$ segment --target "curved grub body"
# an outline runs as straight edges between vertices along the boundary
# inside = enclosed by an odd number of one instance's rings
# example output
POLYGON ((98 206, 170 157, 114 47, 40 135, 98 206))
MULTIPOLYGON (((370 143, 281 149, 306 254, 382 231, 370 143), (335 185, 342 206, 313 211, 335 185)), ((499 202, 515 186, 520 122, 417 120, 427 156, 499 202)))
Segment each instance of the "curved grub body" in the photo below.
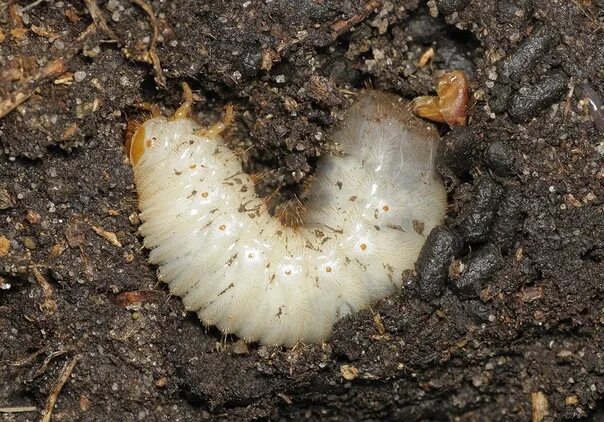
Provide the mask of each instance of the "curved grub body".
POLYGON ((139 228, 150 251, 149 261, 159 266, 159 278, 168 284, 172 293, 181 297, 187 309, 197 312, 203 322, 250 341, 291 346, 299 341, 316 342, 328 339, 334 321, 400 289, 403 270, 412 268, 420 249, 431 229, 441 221, 445 213, 446 193, 434 170, 434 159, 438 135, 432 126, 412 116, 397 97, 375 91, 363 91, 334 137, 342 149, 342 156, 325 158, 319 165, 309 204, 300 227, 287 227, 268 213, 265 203, 257 196, 252 179, 242 169, 240 161, 218 136, 195 135, 198 124, 188 118, 167 119, 159 116, 146 121, 132 139, 138 147, 133 163, 143 225, 139 228))

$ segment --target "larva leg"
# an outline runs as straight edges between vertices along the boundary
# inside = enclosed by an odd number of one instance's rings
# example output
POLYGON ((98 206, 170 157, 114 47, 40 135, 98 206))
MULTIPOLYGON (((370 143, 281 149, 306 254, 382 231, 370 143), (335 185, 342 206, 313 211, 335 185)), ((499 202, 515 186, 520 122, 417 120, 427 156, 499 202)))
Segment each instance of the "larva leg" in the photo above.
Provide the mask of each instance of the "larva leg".
POLYGON ((134 104, 135 107, 146 111, 150 113, 151 114, 151 118, 159 117, 161 114, 161 110, 159 106, 159 105, 153 103, 145 102, 139 102, 134 104))
POLYGON ((202 128, 195 131, 195 135, 202 137, 214 138, 220 135, 233 123, 234 119, 234 108, 232 104, 228 104, 225 110, 225 114, 222 120, 214 124, 208 128, 202 128))
POLYGON ((176 120, 185 118, 189 118, 191 114, 191 109, 193 102, 193 95, 192 91, 187 83, 183 82, 182 86, 183 90, 184 101, 179 108, 178 108, 170 119, 171 120, 176 120))

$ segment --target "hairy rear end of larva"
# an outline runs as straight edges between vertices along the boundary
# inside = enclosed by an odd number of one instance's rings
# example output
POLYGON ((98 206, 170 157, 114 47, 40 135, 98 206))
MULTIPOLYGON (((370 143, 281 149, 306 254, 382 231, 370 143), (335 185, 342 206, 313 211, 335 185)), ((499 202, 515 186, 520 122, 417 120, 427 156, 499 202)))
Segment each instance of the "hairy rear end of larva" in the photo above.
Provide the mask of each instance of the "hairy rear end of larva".
POLYGON ((328 339, 333 325, 339 319, 397 291, 401 285, 403 272, 412 268, 422 246, 431 229, 442 222, 446 206, 446 192, 433 167, 438 135, 433 126, 409 114, 406 103, 394 95, 373 91, 361 91, 333 138, 338 144, 342 154, 322 159, 318 166, 307 209, 298 227, 288 227, 270 215, 264 202, 256 194, 253 181, 242 169, 240 160, 224 143, 219 133, 204 130, 188 117, 167 119, 160 116, 146 121, 133 139, 145 142, 140 156, 133 162, 143 224, 139 228, 150 251, 150 261, 159 266, 159 276, 175 295, 181 296, 186 308, 197 313, 203 322, 250 341, 291 346, 299 342, 320 342, 328 339))

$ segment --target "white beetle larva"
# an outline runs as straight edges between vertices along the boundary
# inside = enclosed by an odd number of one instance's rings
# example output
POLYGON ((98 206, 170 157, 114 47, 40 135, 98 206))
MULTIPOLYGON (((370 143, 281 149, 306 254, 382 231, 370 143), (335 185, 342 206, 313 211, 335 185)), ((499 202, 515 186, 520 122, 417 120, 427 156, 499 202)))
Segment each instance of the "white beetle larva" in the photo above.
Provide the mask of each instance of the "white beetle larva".
POLYGON ((249 341, 292 346, 298 342, 318 342, 328 339, 334 322, 396 291, 401 285, 403 271, 412 268, 425 239, 433 227, 441 222, 445 213, 446 192, 434 169, 434 159, 438 135, 433 126, 411 115, 407 110, 407 104, 394 95, 373 91, 362 91, 334 138, 341 147, 342 156, 325 158, 319 163, 308 206, 299 226, 289 227, 269 214, 265 203, 257 194, 251 177, 243 172, 240 159, 227 147, 220 135, 224 122, 204 130, 190 116, 191 92, 186 88, 187 100, 171 118, 155 117, 144 122, 132 137, 130 151, 139 198, 144 244, 150 251, 149 261, 159 266, 159 276, 172 293, 181 297, 187 309, 197 313, 203 322, 249 341))

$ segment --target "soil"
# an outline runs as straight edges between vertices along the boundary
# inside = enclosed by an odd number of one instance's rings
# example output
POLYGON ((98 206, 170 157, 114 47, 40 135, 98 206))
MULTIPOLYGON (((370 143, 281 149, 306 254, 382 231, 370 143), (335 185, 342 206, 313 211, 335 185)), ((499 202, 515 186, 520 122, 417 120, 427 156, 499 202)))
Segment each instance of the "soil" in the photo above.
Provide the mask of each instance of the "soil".
POLYGON ((165 88, 148 57, 154 22, 135 1, 121 0, 97 2, 110 31, 98 29, 81 43, 76 39, 92 21, 88 8, 81 1, 7 1, 0 2, 0 101, 4 101, 56 58, 66 57, 65 71, 39 83, 33 95, 0 120, 0 419, 14 421, 40 420, 49 396, 57 397, 52 421, 254 419, 523 421, 604 420, 604 135, 581 101, 580 88, 589 83, 592 93, 604 95, 604 1, 598 0, 549 1, 415 0, 150 1, 156 15, 157 53, 166 82, 165 88), (444 226, 431 234, 415 271, 406 275, 403 292, 337 324, 330 343, 287 348, 248 345, 205 327, 158 283, 137 235, 136 194, 123 143, 127 122, 145 116, 134 104, 143 101, 159 104, 167 114, 179 104, 182 80, 194 87, 200 120, 214 122, 228 103, 235 104, 237 120, 228 137, 233 147, 244 154, 247 171, 270 171, 258 191, 294 195, 312 175, 318 158, 331 150, 330 132, 351 102, 367 85, 409 98, 432 93, 437 76, 446 69, 463 69, 471 80, 473 98, 468 127, 451 130, 443 125, 439 169, 449 188, 450 210, 444 226), (69 363, 76 364, 58 396, 52 388, 69 363), (418 60, 431 46, 436 54, 430 63, 420 67, 418 60))

